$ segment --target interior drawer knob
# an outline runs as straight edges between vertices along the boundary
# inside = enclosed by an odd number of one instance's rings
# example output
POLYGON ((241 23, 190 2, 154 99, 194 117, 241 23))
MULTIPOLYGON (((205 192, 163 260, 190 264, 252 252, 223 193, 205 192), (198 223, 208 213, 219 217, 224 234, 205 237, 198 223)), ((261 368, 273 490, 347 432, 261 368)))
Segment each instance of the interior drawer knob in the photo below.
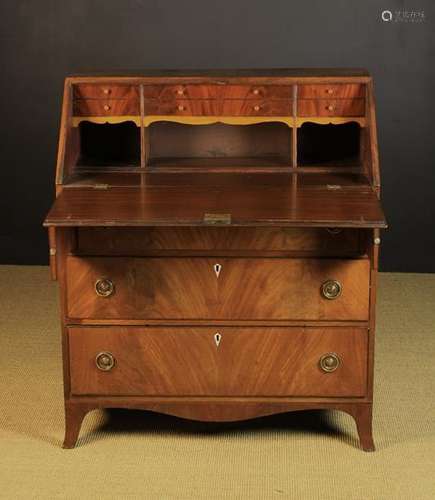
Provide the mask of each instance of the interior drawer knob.
POLYGON ((324 298, 331 300, 338 298, 341 294, 342 292, 342 286, 340 282, 336 280, 327 280, 322 284, 321 291, 324 298))
POLYGON ((98 296, 103 297, 107 297, 111 296, 114 292, 115 291, 115 287, 113 283, 110 279, 105 278, 101 278, 96 281, 95 286, 95 291, 98 296))
POLYGON ((177 109, 179 110, 177 111, 183 111, 185 110, 185 106, 182 105, 178 105, 177 109))
POLYGON ((254 105, 256 106, 253 106, 254 111, 259 111, 261 107, 258 105, 254 105))
POLYGON ((326 109, 329 111, 333 111, 334 110, 334 106, 332 105, 328 105, 326 109))
POLYGON ((104 88, 103 91, 103 92, 105 95, 109 95, 111 92, 112 91, 108 88, 104 88))
POLYGON ((323 355, 322 355, 319 361, 320 368, 325 372, 332 372, 336 370, 339 366, 341 362, 339 356, 335 353, 327 353, 323 355))
POLYGON ((180 96, 184 95, 184 90, 182 89, 177 89, 177 95, 181 95, 180 96))
POLYGON ((103 106, 103 108, 105 111, 109 111, 111 108, 111 106, 106 104, 106 105, 103 106))
POLYGON ((327 93, 331 95, 332 93, 333 95, 334 90, 332 88, 328 88, 327 91, 327 93))
POLYGON ((102 371, 110 371, 115 365, 115 357, 109 352, 104 352, 106 351, 102 352, 101 352, 96 356, 95 361, 97 368, 102 371))
POLYGON ((254 95, 259 95, 260 93, 259 89, 254 89, 253 92, 254 95))

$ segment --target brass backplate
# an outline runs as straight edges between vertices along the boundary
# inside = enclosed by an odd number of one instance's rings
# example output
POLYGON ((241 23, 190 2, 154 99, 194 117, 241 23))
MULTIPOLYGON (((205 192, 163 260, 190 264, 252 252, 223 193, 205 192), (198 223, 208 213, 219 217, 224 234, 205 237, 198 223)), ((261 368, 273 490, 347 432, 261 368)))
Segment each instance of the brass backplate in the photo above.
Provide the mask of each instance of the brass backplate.
POLYGON ((205 213, 203 219, 204 224, 209 224, 213 225, 222 224, 226 225, 231 224, 231 214, 221 214, 209 213, 205 213))

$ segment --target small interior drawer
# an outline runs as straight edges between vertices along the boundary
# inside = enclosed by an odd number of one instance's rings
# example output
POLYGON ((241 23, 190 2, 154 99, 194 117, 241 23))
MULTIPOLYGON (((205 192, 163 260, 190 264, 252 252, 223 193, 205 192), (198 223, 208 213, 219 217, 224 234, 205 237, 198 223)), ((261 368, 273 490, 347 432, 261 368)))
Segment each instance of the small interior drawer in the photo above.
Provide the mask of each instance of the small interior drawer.
POLYGON ((157 98, 166 101, 172 101, 176 99, 218 99, 222 94, 222 89, 219 85, 183 84, 176 85, 144 86, 144 97, 153 98, 157 98))
POLYGON ((249 100, 225 99, 223 101, 222 114, 225 116, 292 116, 292 100, 267 100, 253 99, 249 100))
POLYGON ((226 99, 260 99, 264 98, 279 99, 292 99, 293 89, 291 85, 248 85, 227 85, 223 87, 223 97, 226 99))
POLYGON ((332 327, 319 328, 311 327, 178 327, 68 327, 71 382, 71 392, 76 395, 151 396, 281 396, 362 397, 366 394, 368 333, 366 328, 332 327))
POLYGON ((234 99, 215 100, 211 99, 179 99, 172 101, 155 100, 147 99, 144 104, 144 108, 145 114, 195 116, 292 116, 292 101, 288 100, 268 100, 252 99, 248 100, 234 99))
POLYGON ((129 115, 140 115, 140 110, 139 101, 135 99, 78 99, 73 101, 73 114, 76 116, 106 116, 129 115))
POLYGON ((139 99, 139 86, 112 84, 110 82, 106 84, 75 84, 73 87, 73 94, 74 98, 85 99, 116 99, 120 98, 125 99, 139 99))
POLYGON ((144 85, 143 90, 145 98, 154 98, 163 100, 186 99, 259 99, 264 98, 291 99, 293 91, 291 85, 236 85, 226 84, 222 85, 216 84, 209 85, 195 84, 181 84, 177 85, 144 85))
POLYGON ((297 114, 300 116, 364 116, 365 112, 365 99, 303 99, 298 101, 297 106, 297 114))
POLYGON ((200 99, 196 100, 184 99, 179 99, 172 101, 166 101, 154 99, 146 99, 144 103, 144 113, 147 115, 163 115, 196 116, 213 116, 220 115, 222 107, 220 101, 209 99, 200 99))
POLYGON ((307 85, 303 84, 298 86, 298 98, 323 98, 327 99, 332 98, 345 98, 347 99, 359 97, 364 97, 365 88, 363 84, 327 84, 307 85))

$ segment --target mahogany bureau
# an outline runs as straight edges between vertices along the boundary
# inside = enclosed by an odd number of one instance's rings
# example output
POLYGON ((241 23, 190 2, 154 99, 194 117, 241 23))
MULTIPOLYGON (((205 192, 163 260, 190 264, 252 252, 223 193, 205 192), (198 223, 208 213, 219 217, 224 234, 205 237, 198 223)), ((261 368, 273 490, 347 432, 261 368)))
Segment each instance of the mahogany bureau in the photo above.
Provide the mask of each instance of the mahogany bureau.
POLYGON ((56 200, 44 223, 49 229, 51 270, 60 285, 66 428, 64 447, 74 448, 85 413, 97 408, 139 408, 203 421, 232 421, 297 410, 332 409, 348 412, 355 419, 362 449, 374 450, 371 430, 373 381, 376 281, 381 228, 387 227, 381 206, 373 82, 365 70, 287 70, 152 72, 136 75, 68 77, 65 82, 56 177, 56 200))

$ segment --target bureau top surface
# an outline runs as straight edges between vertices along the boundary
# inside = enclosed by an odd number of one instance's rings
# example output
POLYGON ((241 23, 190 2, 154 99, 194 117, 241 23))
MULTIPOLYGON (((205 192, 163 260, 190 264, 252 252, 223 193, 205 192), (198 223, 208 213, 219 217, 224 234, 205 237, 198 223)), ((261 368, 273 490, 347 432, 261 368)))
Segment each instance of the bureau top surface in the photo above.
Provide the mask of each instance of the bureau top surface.
POLYGON ((58 196, 44 223, 48 226, 199 226, 208 224, 204 220, 205 214, 229 214, 232 226, 288 226, 382 228, 387 226, 379 200, 371 187, 357 178, 309 174, 215 174, 211 173, 193 174, 143 174, 143 184, 139 186, 123 187, 106 186, 102 189, 87 187, 65 188, 58 196))
POLYGON ((164 70, 128 71, 118 71, 90 74, 80 74, 72 75, 68 78, 73 80, 73 82, 97 81, 101 79, 105 80, 112 79, 119 79, 136 80, 149 79, 151 82, 155 80, 178 79, 183 79, 208 81, 211 79, 232 79, 236 80, 251 79, 271 79, 278 80, 282 79, 287 80, 313 79, 346 80, 353 79, 361 81, 368 81, 370 76, 367 70, 358 68, 272 68, 264 69, 220 69, 198 70, 193 69, 177 70, 164 70))

